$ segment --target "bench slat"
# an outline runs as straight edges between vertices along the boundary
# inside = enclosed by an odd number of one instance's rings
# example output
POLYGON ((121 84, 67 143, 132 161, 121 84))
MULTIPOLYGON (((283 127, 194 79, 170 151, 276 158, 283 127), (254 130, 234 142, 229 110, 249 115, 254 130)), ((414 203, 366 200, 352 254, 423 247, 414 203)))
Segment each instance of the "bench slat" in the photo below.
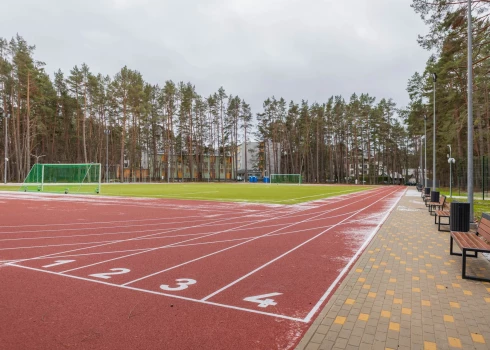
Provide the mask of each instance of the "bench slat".
POLYGON ((479 238, 476 234, 472 233, 464 232, 457 232, 453 231, 451 234, 459 247, 462 249, 472 249, 490 250, 490 244, 488 244, 479 238))

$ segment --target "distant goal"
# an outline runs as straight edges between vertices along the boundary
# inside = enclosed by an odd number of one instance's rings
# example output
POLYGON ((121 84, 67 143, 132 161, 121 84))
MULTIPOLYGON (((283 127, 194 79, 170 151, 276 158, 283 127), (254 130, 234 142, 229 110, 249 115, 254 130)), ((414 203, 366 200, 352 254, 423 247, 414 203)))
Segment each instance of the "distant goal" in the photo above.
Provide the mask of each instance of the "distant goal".
POLYGON ((101 163, 89 163, 87 164, 34 164, 19 190, 26 192, 38 192, 82 194, 96 194, 100 193, 101 185, 101 163))
POLYGON ((270 178, 270 182, 272 183, 281 184, 301 184, 302 181, 301 174, 271 174, 270 178))

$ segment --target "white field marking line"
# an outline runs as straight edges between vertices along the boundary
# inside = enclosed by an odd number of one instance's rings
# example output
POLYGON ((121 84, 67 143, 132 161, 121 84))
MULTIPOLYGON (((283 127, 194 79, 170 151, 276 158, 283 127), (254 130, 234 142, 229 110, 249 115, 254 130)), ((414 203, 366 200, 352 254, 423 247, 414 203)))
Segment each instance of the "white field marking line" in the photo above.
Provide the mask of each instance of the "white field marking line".
POLYGON ((220 293, 234 285, 239 282, 247 278, 255 273, 287 255, 303 246, 308 243, 321 236, 325 233, 338 226, 352 217, 372 206, 390 195, 394 193, 399 190, 396 190, 386 195, 360 210, 336 224, 324 230, 318 234, 284 253, 250 272, 247 274, 239 278, 218 290, 201 299, 201 300, 205 301, 210 298, 220 293))
MULTIPOLYGON (((117 251, 97 252, 81 254, 64 255, 56 256, 56 258, 67 258, 87 256, 95 255, 112 254, 134 252, 146 250, 149 248, 141 248, 139 249, 133 249, 117 251)), ((221 243, 244 240, 259 236, 253 236, 251 237, 239 238, 235 239, 215 241, 206 242, 171 246, 165 249, 181 247, 194 246, 210 244, 221 243)), ((271 234, 270 237, 305 232, 320 229, 327 228, 333 225, 325 225, 327 226, 317 227, 306 229, 291 231, 286 232, 282 233, 271 234)), ((380 213, 369 216, 362 219, 354 220, 349 221, 347 224, 351 224, 355 222, 362 222, 368 219, 371 219, 382 215, 385 213, 380 213)), ((168 236, 169 237, 176 237, 187 236, 202 235, 200 234, 188 234, 190 235, 168 236)), ((39 258, 34 258, 29 260, 41 260, 46 258, 41 257, 39 258)), ((271 225, 265 227, 275 227, 281 225, 271 225)), ((11 260, 15 262, 22 261, 16 259, 17 260, 11 260)), ((249 230, 247 229, 239 229, 236 231, 243 230, 249 230)), ((162 238, 168 238, 167 237, 159 237, 162 238)), ((346 224, 345 222, 340 225, 346 224)), ((339 217, 344 215, 338 215, 339 217)))
MULTIPOLYGON (((290 227, 306 222, 314 218, 326 214, 323 212, 312 217, 304 220, 291 224, 287 226, 268 233, 260 236, 255 237, 251 239, 240 243, 205 255, 188 261, 162 270, 143 277, 139 278, 135 280, 124 283, 123 285, 127 285, 143 280, 179 267, 189 264, 220 253, 229 250, 258 239, 272 234, 282 230, 286 228, 290 227)), ((338 210, 354 203, 351 202, 346 205, 330 210, 331 211, 338 210)), ((125 256, 109 260, 109 261, 121 259, 125 256)), ((181 244, 185 242, 177 243, 171 245, 181 244)), ((142 252, 131 255, 135 255, 143 253, 142 252)), ((165 248, 163 247, 157 248, 158 249, 165 248)), ((366 197, 370 198, 371 196, 366 197)), ((206 237, 205 236, 199 239, 206 237)))
POLYGON ((176 299, 184 300, 201 304, 216 306, 228 309, 241 311, 284 319, 298 322, 305 323, 304 319, 277 314, 256 310, 224 304, 204 301, 197 299, 154 291, 110 283, 72 275, 34 268, 15 264, 16 263, 9 263, 5 265, 14 267, 46 273, 70 278, 104 285, 114 287, 156 295, 169 297, 176 299))
MULTIPOLYGON (((78 251, 95 248, 112 244, 121 243, 135 240, 135 238, 130 239, 120 240, 110 243, 98 244, 93 246, 80 248, 71 250, 44 255, 32 258, 22 259, 20 262, 32 260, 37 258, 54 257, 59 254, 64 254, 72 252, 78 251)), ((225 221, 239 219, 249 216, 250 215, 241 215, 243 216, 238 215, 238 216, 217 220, 216 223, 222 223, 225 221)), ((176 231, 180 231, 184 229, 188 229, 212 225, 212 222, 205 225, 204 224, 181 228, 173 229, 172 232, 176 231)), ((270 213, 277 212, 283 209, 283 207, 279 208, 271 208, 269 211, 270 213)), ((262 220, 252 221, 249 225, 269 220, 273 220, 271 218, 266 220, 262 220)), ((143 236, 138 238, 150 237, 160 235, 160 234, 154 234, 143 236)), ((302 209, 296 209, 285 215, 291 214, 292 212, 304 210, 302 209)))
MULTIPOLYGON (((32 258, 23 259, 19 262, 32 260, 37 258, 54 257, 59 254, 64 254, 77 251, 83 250, 105 246, 111 244, 126 242, 135 240, 135 238, 131 238, 133 239, 118 240, 111 243, 98 244, 93 246, 80 248, 71 250, 44 255, 32 258)), ((196 228, 204 226, 202 223, 201 225, 197 225, 188 227, 172 229, 171 232, 180 231, 185 229, 196 228)), ((224 221, 239 219, 245 216, 238 216, 237 217, 225 218, 226 219, 219 218, 221 219, 214 222, 216 223, 221 223, 224 221)), ((144 236, 137 238, 149 237, 159 235, 162 233, 153 234, 144 236)), ((213 222, 206 224, 206 226, 213 224, 213 222)))
MULTIPOLYGON (((128 220, 106 221, 94 222, 82 222, 64 223, 42 224, 13 225, 2 225, 2 228, 7 228, 28 227, 61 226, 87 225, 104 224, 122 223, 131 222, 141 222, 152 221, 173 220, 177 219, 198 218, 202 218, 204 215, 197 215, 195 216, 172 217, 164 218, 165 217, 157 218, 142 219, 128 220)), ((1 233, 10 233, 8 232, 0 232, 1 233)), ((19 232, 18 230, 13 232, 19 232)), ((35 231, 38 232, 40 231, 35 231)))
MULTIPOLYGON (((96 227, 74 228, 69 228, 46 230, 30 230, 18 231, 0 232, 0 235, 5 234, 29 233, 48 232, 83 231, 88 231, 95 230, 123 228, 134 227, 141 227, 161 225, 166 225, 179 224, 182 222, 177 221, 175 222, 154 223, 142 224, 129 225, 115 226, 102 226, 96 227)), ((209 220, 216 219, 214 218, 201 218, 201 219, 190 221, 185 221, 192 223, 209 220)), ((183 217, 180 219, 188 219, 183 217)))
POLYGON ((385 216, 381 220, 368 237, 367 239, 348 263, 333 282, 324 294, 307 315, 304 319, 305 322, 309 322, 313 316, 321 306, 328 297, 332 291, 342 278, 348 271, 350 267, 357 259, 371 241, 374 236, 378 231, 381 226, 386 220, 405 193, 404 191, 398 198, 391 208, 387 211, 385 216))

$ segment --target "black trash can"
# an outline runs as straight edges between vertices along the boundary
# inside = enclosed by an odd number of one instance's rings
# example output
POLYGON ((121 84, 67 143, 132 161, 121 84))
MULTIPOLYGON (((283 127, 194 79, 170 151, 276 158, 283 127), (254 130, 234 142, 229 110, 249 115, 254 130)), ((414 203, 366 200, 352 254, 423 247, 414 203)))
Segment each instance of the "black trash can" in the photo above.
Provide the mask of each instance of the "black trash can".
POLYGON ((438 191, 431 191, 430 196, 431 194, 431 200, 429 201, 434 202, 439 202, 440 192, 438 191))
POLYGON ((428 187, 427 186, 424 190, 424 194, 427 195, 429 195, 431 191, 432 190, 428 187))
POLYGON ((470 204, 468 203, 456 202, 452 202, 450 208, 450 230, 453 231, 464 232, 468 232, 470 228, 470 204))

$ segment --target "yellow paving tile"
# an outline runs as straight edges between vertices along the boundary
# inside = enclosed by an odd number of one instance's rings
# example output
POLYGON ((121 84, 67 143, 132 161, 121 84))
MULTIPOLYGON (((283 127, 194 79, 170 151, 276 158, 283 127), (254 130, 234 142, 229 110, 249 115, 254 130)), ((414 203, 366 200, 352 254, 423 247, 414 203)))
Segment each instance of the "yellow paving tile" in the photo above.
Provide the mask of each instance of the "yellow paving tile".
POLYGON ((369 316, 370 315, 366 314, 361 313, 358 318, 359 320, 364 321, 368 321, 369 317, 369 316))
POLYGON ((391 317, 391 313, 390 311, 382 310, 381 315, 382 317, 389 318, 391 317))
POLYGON ((402 299, 394 298, 394 299, 393 303, 396 304, 402 304, 402 299))
POLYGON ((390 322, 389 326, 389 330, 398 331, 400 330, 400 324, 395 322, 390 322))
POLYGON ((343 325, 345 323, 346 319, 346 317, 338 316, 337 316, 334 322, 335 324, 339 324, 343 325))
POLYGON ((412 280, 417 280, 417 282, 420 278, 417 276, 412 276, 412 280))
POLYGON ((368 297, 375 298, 377 294, 374 292, 369 292, 368 295, 368 297))
POLYGON ((394 290, 387 290, 386 293, 388 295, 394 295, 394 290))
POLYGON ((363 289, 370 289, 371 287, 371 285, 365 284, 364 286, 363 284, 363 289))
POLYGON ((437 350, 437 348, 436 343, 427 341, 424 341, 424 350, 437 350))
POLYGON ((449 273, 447 271, 441 270, 440 273, 444 275, 447 275, 449 273))
POLYGON ((482 335, 475 333, 471 333, 472 338, 475 343, 485 343, 485 341, 482 335))
POLYGON ((402 308, 402 313, 407 315, 411 315, 412 314, 412 310, 409 308, 402 308))
POLYGON ((437 289, 442 290, 443 290, 447 288, 443 285, 436 285, 437 289))
POLYGON ((456 283, 452 283, 452 286, 455 288, 459 288, 462 286, 460 284, 456 283))
POLYGON ((396 283, 397 282, 396 278, 390 278, 389 281, 391 283, 396 283))
POLYGON ((443 318, 445 322, 454 322, 454 317, 450 315, 444 315, 443 318))
POLYGON ((391 270, 388 269, 383 272, 387 273, 391 273, 391 270))
POLYGON ((457 348, 462 348, 462 346, 461 342, 459 338, 448 337, 448 340, 449 346, 457 348))
POLYGON ((417 287, 413 287, 415 288, 412 288, 412 292, 416 293, 420 293, 421 291, 421 289, 417 287))
POLYGON ((353 305, 355 302, 355 300, 353 299, 347 299, 345 302, 345 304, 349 305, 353 305))
POLYGON ((450 302, 450 306, 453 308, 460 308, 460 304, 457 302, 450 302))
POLYGON ((412 268, 406 268, 406 271, 411 272, 412 270, 412 268))
POLYGON ((371 258, 370 257, 369 261, 373 262, 377 260, 375 258, 371 258))
POLYGON ((427 278, 429 279, 433 279, 436 277, 433 275, 427 275, 427 278))
POLYGON ((490 303, 490 298, 486 297, 483 299, 488 303, 490 303))
POLYGON ((468 290, 464 290, 463 293, 466 295, 472 295, 472 292, 468 290))
POLYGON ((426 300, 422 300, 421 302, 422 306, 429 306, 430 308, 431 304, 430 301, 426 300))
POLYGON ((362 269, 356 269, 355 271, 359 273, 360 273, 364 270, 362 269))
POLYGON ((358 282, 365 282, 365 278, 362 277, 358 279, 358 282))

